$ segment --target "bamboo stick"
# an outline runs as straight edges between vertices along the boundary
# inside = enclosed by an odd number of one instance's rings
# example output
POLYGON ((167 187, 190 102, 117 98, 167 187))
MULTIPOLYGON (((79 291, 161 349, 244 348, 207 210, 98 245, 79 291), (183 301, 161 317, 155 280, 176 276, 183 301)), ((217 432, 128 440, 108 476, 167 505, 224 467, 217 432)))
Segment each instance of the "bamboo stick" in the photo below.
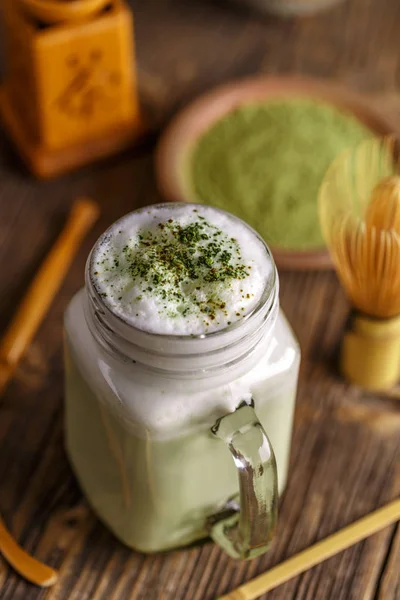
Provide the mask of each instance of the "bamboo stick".
POLYGON ((91 199, 79 199, 73 206, 65 227, 51 250, 45 259, 17 310, 0 344, 0 394, 2 393, 13 374, 23 353, 32 340, 46 313, 54 297, 60 288, 66 273, 79 247, 82 240, 98 216, 99 210, 97 206, 91 199))
MULTIPOLYGON (((13 374, 24 352, 33 338, 62 283, 66 273, 84 237, 97 218, 99 213, 98 206, 90 199, 78 199, 73 206, 71 212, 62 232, 37 273, 9 326, 0 344, 0 394, 2 393, 13 374)), ((58 575, 56 571, 36 560, 20 548, 9 532, 0 516, 0 551, 4 557, 15 570, 32 583, 45 587, 51 586, 57 581, 58 575)))
POLYGON ((57 571, 43 564, 25 552, 15 541, 6 528, 0 515, 0 550, 4 557, 8 562, 17 571, 25 578, 31 582, 42 587, 48 587, 56 583, 58 576, 57 571))
POLYGON ((386 527, 400 520, 400 498, 367 516, 344 528, 280 564, 233 591, 219 598, 219 600, 253 600, 278 586, 358 542, 386 527))

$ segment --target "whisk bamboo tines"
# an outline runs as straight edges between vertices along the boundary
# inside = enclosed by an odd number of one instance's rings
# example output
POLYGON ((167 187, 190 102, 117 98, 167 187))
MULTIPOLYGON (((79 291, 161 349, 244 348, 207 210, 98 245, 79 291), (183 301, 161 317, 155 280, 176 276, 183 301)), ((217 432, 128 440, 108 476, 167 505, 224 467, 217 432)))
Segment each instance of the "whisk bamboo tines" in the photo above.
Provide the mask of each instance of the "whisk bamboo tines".
POLYGON ((381 180, 373 189, 370 202, 366 209, 365 220, 367 227, 375 228, 376 230, 400 234, 400 175, 392 175, 381 180))
POLYGON ((400 374, 400 176, 396 173, 397 167, 393 158, 394 141, 390 138, 382 140, 372 139, 355 150, 342 156, 332 165, 321 188, 319 200, 321 223, 339 278, 354 307, 350 328, 345 334, 342 346, 341 359, 342 372, 353 382, 368 388, 381 390, 391 388, 397 381, 400 374))
POLYGON ((371 317, 386 319, 400 314, 400 236, 393 230, 388 231, 377 227, 368 225, 365 221, 356 221, 350 217, 340 221, 333 226, 333 235, 331 253, 342 284, 356 309, 362 313, 371 317))

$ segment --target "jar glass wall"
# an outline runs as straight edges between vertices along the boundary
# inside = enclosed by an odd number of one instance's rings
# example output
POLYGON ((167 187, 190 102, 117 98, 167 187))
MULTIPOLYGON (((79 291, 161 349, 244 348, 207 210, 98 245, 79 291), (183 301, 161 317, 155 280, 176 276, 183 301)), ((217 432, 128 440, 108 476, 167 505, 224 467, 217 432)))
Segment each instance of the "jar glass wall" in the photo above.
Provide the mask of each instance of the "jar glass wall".
POLYGON ((67 311, 65 325, 66 385, 66 443, 69 456, 78 479, 89 501, 100 517, 124 543, 141 551, 158 551, 190 543, 207 535, 206 524, 208 518, 239 493, 237 475, 232 459, 223 443, 212 435, 211 428, 216 419, 227 412, 227 405, 239 405, 241 401, 253 398, 257 414, 271 441, 277 461, 279 489, 281 494, 286 484, 299 360, 299 348, 283 314, 279 312, 269 344, 255 365, 241 376, 216 386, 209 379, 175 380, 141 371, 140 367, 107 355, 90 334, 84 314, 84 289, 73 299, 67 311), (156 403, 160 412, 159 427, 156 420, 146 420, 144 410, 141 415, 129 414, 129 395, 136 395, 144 405, 156 403), (187 403, 204 406, 203 418, 192 418, 187 407, 187 403), (169 414, 169 397, 174 397, 172 409, 178 414, 169 414), (167 432, 166 420, 172 421, 167 432))

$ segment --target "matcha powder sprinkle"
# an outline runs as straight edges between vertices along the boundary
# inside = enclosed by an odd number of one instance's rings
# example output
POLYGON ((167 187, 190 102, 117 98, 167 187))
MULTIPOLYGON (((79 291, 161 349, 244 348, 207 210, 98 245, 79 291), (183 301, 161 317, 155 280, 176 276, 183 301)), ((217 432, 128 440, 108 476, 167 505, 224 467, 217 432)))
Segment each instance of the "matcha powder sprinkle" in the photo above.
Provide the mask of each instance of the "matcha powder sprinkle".
POLYGON ((183 204, 160 205, 132 213, 113 226, 96 245, 91 261, 91 278, 104 303, 114 312, 139 329, 160 333, 199 334, 223 328, 244 316, 256 306, 261 296, 271 269, 271 264, 264 246, 257 236, 245 225, 231 216, 209 207, 183 204))
POLYGON ((190 155, 188 168, 186 172, 187 182, 190 187, 192 200, 228 210, 254 227, 269 244, 291 249, 321 248, 324 244, 318 221, 317 202, 318 191, 324 175, 331 162, 346 148, 354 146, 373 135, 370 131, 351 115, 325 104, 305 99, 290 99, 258 104, 247 105, 232 112, 212 126, 196 143, 190 155))

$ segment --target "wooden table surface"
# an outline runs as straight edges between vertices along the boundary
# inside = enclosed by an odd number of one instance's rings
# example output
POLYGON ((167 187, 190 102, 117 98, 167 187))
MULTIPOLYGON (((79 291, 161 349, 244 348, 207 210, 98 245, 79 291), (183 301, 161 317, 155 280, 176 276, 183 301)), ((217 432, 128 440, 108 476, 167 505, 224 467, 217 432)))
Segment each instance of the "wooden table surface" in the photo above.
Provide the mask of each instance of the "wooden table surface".
MULTIPOLYGON (((62 315, 71 296, 82 284, 85 258, 96 237, 116 218, 136 207, 159 199, 154 182, 151 145, 54 181, 36 183, 26 174, 3 135, 0 142, 0 319, 4 329, 33 274, 58 233, 74 196, 88 193, 102 205, 102 218, 85 242, 50 313, 0 403, 0 512, 18 539, 28 550, 61 570, 58 585, 46 592, 24 582, 0 560, 0 600, 211 600, 399 495, 400 489, 400 403, 368 394, 348 386, 335 373, 333 360, 348 307, 333 273, 285 273, 281 274, 282 304, 302 344, 303 355, 288 486, 281 500, 278 534, 270 552, 256 561, 240 563, 229 559, 213 544, 148 557, 124 548, 95 517, 82 497, 66 458, 63 445, 63 408, 62 315)), ((352 0, 318 17, 298 20, 263 19, 215 0, 136 0, 135 7, 140 90, 143 101, 160 124, 189 99, 224 80, 256 72, 275 73, 297 72, 335 79, 370 96, 394 117, 400 116, 400 98, 396 93, 400 84, 400 3, 396 0, 352 0)), ((400 600, 400 529, 394 525, 269 593, 263 600, 400 600)))

